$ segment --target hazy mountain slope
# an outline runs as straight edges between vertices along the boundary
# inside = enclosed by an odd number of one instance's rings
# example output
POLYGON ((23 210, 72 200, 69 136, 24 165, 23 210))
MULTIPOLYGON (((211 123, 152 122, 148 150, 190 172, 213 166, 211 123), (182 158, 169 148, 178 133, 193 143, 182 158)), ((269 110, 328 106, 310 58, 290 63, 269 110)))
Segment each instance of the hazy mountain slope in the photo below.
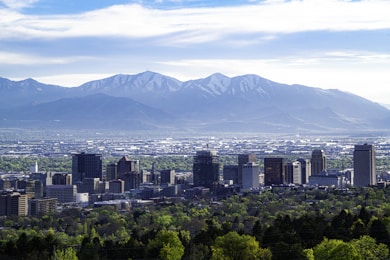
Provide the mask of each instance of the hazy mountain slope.
POLYGON ((138 125, 158 128, 167 127, 202 130, 269 131, 349 131, 390 128, 390 111, 383 106, 353 94, 335 90, 327 90, 299 85, 290 85, 274 82, 256 75, 247 75, 231 77, 216 73, 204 78, 182 82, 177 79, 148 71, 133 75, 117 75, 104 79, 92 81, 75 88, 67 88, 42 84, 30 79, 23 81, 11 81, 0 78, 0 117, 9 120, 32 120, 64 122, 73 126, 88 121, 88 127, 116 127, 115 121, 128 122, 136 121, 138 125), (104 124, 105 120, 113 123, 104 124))
POLYGON ((72 128, 80 126, 96 127, 101 128, 117 127, 129 129, 154 129, 161 125, 172 123, 174 117, 162 111, 140 103, 128 98, 112 97, 101 93, 92 95, 74 98, 65 98, 45 103, 29 105, 18 108, 8 112, 9 120, 29 121, 35 125, 41 122, 52 122, 56 125, 72 126, 72 128))
POLYGON ((36 104, 50 101, 61 98, 70 94, 70 92, 68 88, 52 85, 44 84, 36 81, 32 79, 28 79, 19 81, 13 81, 4 78, 0 78, 0 109, 6 107, 17 107, 22 105, 31 104, 36 104))

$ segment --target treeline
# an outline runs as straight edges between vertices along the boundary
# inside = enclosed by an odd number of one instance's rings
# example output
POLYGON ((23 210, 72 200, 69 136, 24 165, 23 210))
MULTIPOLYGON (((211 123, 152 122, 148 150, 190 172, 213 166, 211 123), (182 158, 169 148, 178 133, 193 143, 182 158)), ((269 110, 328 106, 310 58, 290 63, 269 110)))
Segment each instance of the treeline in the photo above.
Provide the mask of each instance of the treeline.
MULTIPOLYGON (((0 157, 0 172, 28 172, 31 166, 35 165, 37 161, 40 172, 71 172, 71 167, 72 161, 71 156, 63 157, 0 157)), ((130 156, 131 159, 140 161, 140 168, 144 170, 151 171, 153 163, 156 170, 174 169, 178 172, 191 172, 193 165, 193 156, 130 156)), ((347 158, 333 159, 327 159, 327 169, 338 169, 340 170, 353 167, 352 157, 345 157, 347 158)), ((224 165, 238 165, 237 156, 233 155, 225 155, 219 157, 221 172, 224 165)), ((376 163, 378 170, 386 171, 390 163, 390 158, 377 158, 376 163)), ((120 157, 103 157, 103 172, 108 163, 117 162, 119 161, 120 157)), ((288 161, 292 161, 298 159, 297 157, 289 156, 282 156, 288 161)), ((263 158, 258 158, 259 167, 263 167, 263 158)))
MULTIPOLYGON (((0 172, 28 172, 33 164, 34 166, 37 161, 40 172, 66 172, 70 173, 71 171, 72 160, 70 156, 68 157, 56 157, 52 158, 46 157, 0 157, 0 172)), ((149 171, 151 171, 153 163, 156 170, 174 169, 178 172, 191 172, 193 165, 193 156, 129 156, 131 159, 140 161, 140 168, 149 171)), ((220 156, 221 170, 223 165, 232 164, 237 164, 237 156, 220 156)), ((119 161, 120 157, 103 157, 103 172, 107 164, 111 163, 115 163, 119 161)))
POLYGON ((365 188, 359 190, 349 191, 329 190, 316 190, 306 191, 281 189, 243 196, 233 196, 219 202, 203 199, 170 203, 166 202, 146 207, 133 209, 127 212, 118 212, 111 207, 107 207, 84 210, 72 208, 40 217, 8 217, 0 220, 0 259, 7 259, 239 259, 388 259, 390 242, 390 188, 365 188))

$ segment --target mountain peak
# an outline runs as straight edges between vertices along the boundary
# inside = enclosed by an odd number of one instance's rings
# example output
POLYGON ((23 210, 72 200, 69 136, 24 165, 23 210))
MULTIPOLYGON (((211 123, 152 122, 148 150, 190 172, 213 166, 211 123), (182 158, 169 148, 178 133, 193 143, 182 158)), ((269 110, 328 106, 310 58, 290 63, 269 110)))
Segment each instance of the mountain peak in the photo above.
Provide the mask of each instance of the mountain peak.
POLYGON ((229 77, 219 72, 215 73, 214 73, 210 75, 207 77, 205 78, 218 78, 216 79, 225 78, 229 78, 229 77))
POLYGON ((92 81, 85 83, 79 87, 86 92, 90 91, 97 92, 102 92, 111 95, 116 96, 115 92, 123 92, 121 91, 129 92, 129 94, 135 90, 143 92, 147 92, 154 91, 158 92, 171 91, 177 91, 180 87, 182 83, 178 80, 155 72, 149 71, 144 72, 132 75, 123 74, 119 74, 100 80, 92 81))
POLYGON ((92 119, 96 116, 104 124, 105 117, 110 120, 111 115, 120 114, 125 118, 130 119, 137 116, 140 123, 143 115, 153 116, 153 122, 157 122, 159 117, 166 113, 183 121, 171 121, 169 127, 177 127, 177 129, 211 129, 253 131, 295 131, 316 130, 333 131, 341 128, 348 132, 352 129, 387 129, 390 125, 390 111, 375 103, 355 95, 340 91, 319 89, 310 87, 277 83, 253 74, 231 77, 218 73, 212 74, 208 77, 182 82, 174 78, 151 71, 146 71, 135 75, 118 74, 104 79, 88 82, 78 87, 68 88, 42 84, 32 79, 20 81, 10 81, 0 78, 0 117, 16 121, 23 114, 27 118, 45 119, 45 113, 56 111, 56 117, 68 113, 69 118, 82 119, 73 108, 70 114, 71 101, 84 109, 87 105, 92 119), (110 108, 109 113, 103 113, 110 108), (120 108, 126 108, 125 112, 120 108), (78 100, 64 99, 73 98, 78 100))
POLYGON ((208 77, 196 80, 192 80, 185 83, 186 87, 194 88, 195 87, 212 95, 220 95, 226 92, 230 84, 231 80, 232 79, 220 73, 215 73, 208 76, 208 77))

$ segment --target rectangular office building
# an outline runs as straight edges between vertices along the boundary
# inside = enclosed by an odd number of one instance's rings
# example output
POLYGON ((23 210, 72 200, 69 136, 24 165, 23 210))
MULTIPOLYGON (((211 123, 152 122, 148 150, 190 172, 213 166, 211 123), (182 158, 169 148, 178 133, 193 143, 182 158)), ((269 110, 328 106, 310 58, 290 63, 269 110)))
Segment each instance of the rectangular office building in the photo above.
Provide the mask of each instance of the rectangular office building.
POLYGON ((376 169, 375 148, 373 145, 363 144, 365 145, 355 145, 353 156, 354 174, 354 181, 353 185, 359 187, 363 187, 371 185, 376 185, 376 169))

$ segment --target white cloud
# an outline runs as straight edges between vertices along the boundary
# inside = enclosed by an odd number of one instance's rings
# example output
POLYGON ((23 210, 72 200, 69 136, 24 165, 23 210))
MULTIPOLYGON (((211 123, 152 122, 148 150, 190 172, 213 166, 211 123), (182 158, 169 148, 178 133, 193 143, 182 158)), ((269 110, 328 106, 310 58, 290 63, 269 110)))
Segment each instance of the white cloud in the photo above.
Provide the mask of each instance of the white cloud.
POLYGON ((65 57, 57 56, 59 57, 50 57, 30 54, 20 53, 4 52, 0 51, 0 64, 5 65, 39 65, 37 64, 43 65, 62 64, 66 64, 84 60, 96 59, 92 57, 79 56, 65 57))
POLYGON ((15 9, 23 8, 28 7, 39 1, 40 0, 0 0, 0 4, 1 3, 8 7, 8 8, 15 9))
POLYGON ((390 28, 390 17, 387 12, 390 8, 390 1, 371 0, 355 2, 332 0, 306 0, 284 2, 274 1, 261 4, 233 7, 195 8, 186 8, 170 10, 161 10, 145 8, 139 5, 118 5, 99 10, 76 15, 37 16, 25 15, 12 21, 8 20, 0 21, 1 38, 21 36, 28 37, 45 37, 49 38, 95 36, 154 37, 166 35, 174 35, 172 41, 187 42, 206 42, 220 39, 227 35, 249 33, 287 33, 320 30, 342 31, 355 30, 369 30, 390 28))
POLYGON ((351 51, 335 51, 333 52, 328 52, 324 53, 324 59, 337 60, 353 60, 362 63, 368 63, 373 62, 378 64, 383 63, 389 63, 390 65, 390 54, 384 53, 365 52, 351 51))
POLYGON ((85 83, 89 81, 100 79, 101 79, 112 76, 112 74, 102 73, 101 74, 97 73, 85 74, 87 73, 81 74, 82 73, 78 74, 64 74, 56 75, 40 76, 33 78, 36 80, 43 83, 50 84, 55 84, 67 87, 75 87, 85 83))

